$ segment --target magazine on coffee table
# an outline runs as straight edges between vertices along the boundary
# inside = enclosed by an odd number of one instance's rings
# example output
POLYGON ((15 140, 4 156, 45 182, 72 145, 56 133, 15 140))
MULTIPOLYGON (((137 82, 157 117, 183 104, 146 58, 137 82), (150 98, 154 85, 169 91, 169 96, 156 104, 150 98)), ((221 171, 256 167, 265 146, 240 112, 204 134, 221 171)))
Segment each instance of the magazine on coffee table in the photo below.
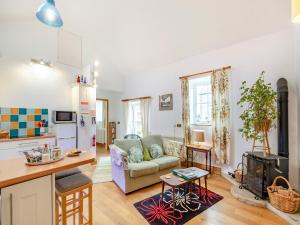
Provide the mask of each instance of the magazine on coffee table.
POLYGON ((173 174, 182 178, 186 180, 188 180, 193 179, 198 177, 198 173, 194 170, 196 169, 191 168, 187 168, 185 169, 176 169, 172 171, 173 174))

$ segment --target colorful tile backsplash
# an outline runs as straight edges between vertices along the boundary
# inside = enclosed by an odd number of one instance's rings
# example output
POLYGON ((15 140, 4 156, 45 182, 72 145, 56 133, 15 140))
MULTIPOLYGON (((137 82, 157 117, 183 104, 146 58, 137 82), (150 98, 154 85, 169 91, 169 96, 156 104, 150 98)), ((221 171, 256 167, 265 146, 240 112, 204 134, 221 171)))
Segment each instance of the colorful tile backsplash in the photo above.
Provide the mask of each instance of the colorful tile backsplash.
POLYGON ((0 107, 0 130, 9 130, 11 138, 15 138, 27 136, 37 136, 41 135, 40 131, 39 122, 45 119, 46 123, 45 126, 47 130, 48 124, 48 109, 42 109, 38 108, 34 109, 26 108, 10 108, 0 107))

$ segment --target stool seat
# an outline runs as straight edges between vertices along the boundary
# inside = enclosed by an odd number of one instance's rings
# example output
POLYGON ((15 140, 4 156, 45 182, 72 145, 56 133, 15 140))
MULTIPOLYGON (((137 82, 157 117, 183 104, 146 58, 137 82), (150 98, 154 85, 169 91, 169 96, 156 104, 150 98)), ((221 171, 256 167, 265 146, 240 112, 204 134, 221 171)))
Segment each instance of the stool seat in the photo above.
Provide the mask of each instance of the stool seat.
POLYGON ((92 183, 92 180, 88 177, 85 175, 81 173, 77 173, 79 174, 76 174, 69 176, 56 180, 56 188, 58 192, 62 193, 67 192, 82 186, 92 183))
POLYGON ((71 169, 66 170, 56 173, 55 176, 55 180, 61 179, 65 177, 80 173, 81 173, 81 170, 78 168, 73 168, 71 169))

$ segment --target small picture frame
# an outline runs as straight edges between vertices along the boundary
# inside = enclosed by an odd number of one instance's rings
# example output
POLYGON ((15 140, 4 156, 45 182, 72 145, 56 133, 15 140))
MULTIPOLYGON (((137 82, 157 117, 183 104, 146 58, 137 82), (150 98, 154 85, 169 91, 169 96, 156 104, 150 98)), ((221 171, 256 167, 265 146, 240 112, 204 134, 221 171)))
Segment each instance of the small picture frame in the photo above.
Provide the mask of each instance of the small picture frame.
POLYGON ((159 96, 159 110, 162 111, 169 110, 173 110, 173 95, 171 94, 167 94, 159 96))

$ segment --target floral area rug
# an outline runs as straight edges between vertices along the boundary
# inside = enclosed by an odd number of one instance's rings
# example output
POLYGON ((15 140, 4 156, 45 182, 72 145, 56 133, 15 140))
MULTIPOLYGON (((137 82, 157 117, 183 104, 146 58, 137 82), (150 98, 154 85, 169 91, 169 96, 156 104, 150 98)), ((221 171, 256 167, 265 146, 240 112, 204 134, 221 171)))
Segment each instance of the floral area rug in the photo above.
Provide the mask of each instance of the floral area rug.
POLYGON ((184 188, 175 189, 175 214, 173 211, 174 206, 172 198, 172 189, 165 191, 164 194, 163 201, 161 198, 161 193, 136 203, 134 205, 136 208, 151 225, 182 225, 213 205, 223 199, 223 197, 213 192, 208 190, 207 199, 205 193, 205 188, 201 188, 201 197, 199 200, 199 187, 194 185, 192 192, 186 196, 186 203, 185 201, 184 188))

